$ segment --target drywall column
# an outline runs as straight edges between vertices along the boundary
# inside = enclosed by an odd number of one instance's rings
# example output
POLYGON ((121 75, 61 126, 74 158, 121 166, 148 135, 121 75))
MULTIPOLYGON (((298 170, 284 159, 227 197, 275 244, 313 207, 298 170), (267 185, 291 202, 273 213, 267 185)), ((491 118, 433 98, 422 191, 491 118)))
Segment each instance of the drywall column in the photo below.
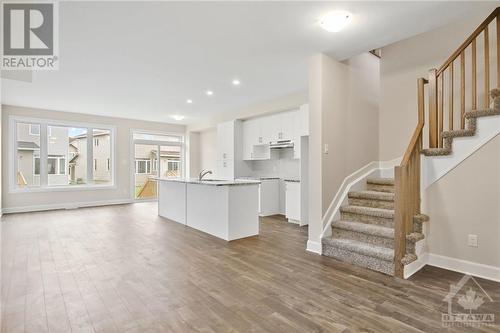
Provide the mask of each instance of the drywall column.
POLYGON ((186 153, 185 151, 186 160, 185 175, 188 177, 197 177, 200 170, 200 132, 187 132, 185 138, 186 136, 186 153))
POLYGON ((322 128, 322 107, 321 103, 322 99, 322 86, 321 82, 322 72, 322 60, 323 54, 316 55, 311 59, 309 73, 309 168, 309 193, 308 197, 309 203, 309 214, 308 237, 307 250, 314 252, 321 252, 321 244, 320 235, 322 231, 322 218, 323 214, 322 201, 322 128))
POLYGON ((351 58, 345 61, 340 62, 324 54, 315 55, 311 60, 309 81, 310 135, 309 149, 310 171, 309 198, 310 202, 309 223, 309 240, 308 247, 311 251, 320 248, 320 236, 323 229, 323 216, 346 176, 378 158, 378 114, 379 92, 379 60, 373 55, 366 53, 351 58))

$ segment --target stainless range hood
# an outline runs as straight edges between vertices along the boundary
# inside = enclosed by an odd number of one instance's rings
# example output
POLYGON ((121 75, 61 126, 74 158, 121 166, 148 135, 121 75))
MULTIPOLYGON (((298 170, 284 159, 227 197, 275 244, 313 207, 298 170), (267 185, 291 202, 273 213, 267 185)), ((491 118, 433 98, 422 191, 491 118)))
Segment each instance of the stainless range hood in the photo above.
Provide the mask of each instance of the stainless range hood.
POLYGON ((294 146, 294 145, 293 141, 289 140, 277 140, 279 141, 270 142, 270 149, 276 149, 293 148, 294 146))

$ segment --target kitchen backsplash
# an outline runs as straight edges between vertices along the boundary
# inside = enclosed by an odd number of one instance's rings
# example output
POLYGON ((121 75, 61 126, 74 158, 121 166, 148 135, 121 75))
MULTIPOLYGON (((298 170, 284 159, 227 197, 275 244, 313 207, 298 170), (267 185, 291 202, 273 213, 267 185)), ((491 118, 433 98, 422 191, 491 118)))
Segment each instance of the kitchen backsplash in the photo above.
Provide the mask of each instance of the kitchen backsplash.
POLYGON ((252 161, 247 161, 252 174, 247 176, 260 177, 276 176, 282 178, 300 179, 300 159, 293 159, 293 149, 281 149, 272 151, 271 158, 270 160, 252 161))

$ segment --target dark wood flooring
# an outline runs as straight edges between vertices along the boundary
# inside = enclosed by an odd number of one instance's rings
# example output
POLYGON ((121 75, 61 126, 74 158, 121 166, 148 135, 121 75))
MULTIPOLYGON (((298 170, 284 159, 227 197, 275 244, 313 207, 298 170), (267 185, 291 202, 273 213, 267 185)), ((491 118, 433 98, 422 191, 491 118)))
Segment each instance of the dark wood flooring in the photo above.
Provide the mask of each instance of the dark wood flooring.
POLYGON ((260 236, 227 243, 198 231, 158 217, 155 203, 140 203, 128 205, 8 215, 2 217, 1 276, 2 332, 282 332, 468 332, 477 331, 500 332, 500 284, 480 279, 478 281, 496 303, 485 300, 481 313, 496 313, 497 326, 478 329, 464 328, 442 328, 441 314, 447 311, 447 304, 443 301, 451 283, 457 283, 463 275, 432 267, 426 267, 409 280, 400 280, 305 251, 307 228, 289 224, 279 218, 262 218, 260 236))

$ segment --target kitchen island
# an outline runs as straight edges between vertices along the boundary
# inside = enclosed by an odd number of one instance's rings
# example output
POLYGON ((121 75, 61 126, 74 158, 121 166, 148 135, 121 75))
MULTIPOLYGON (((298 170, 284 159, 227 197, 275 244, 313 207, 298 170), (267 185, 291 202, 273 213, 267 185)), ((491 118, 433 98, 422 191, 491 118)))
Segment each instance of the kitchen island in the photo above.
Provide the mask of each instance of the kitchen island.
POLYGON ((258 207, 259 195, 258 186, 261 181, 251 180, 210 180, 158 178, 159 187, 158 194, 158 214, 163 217, 199 230, 228 241, 251 236, 258 235, 259 231, 259 216, 258 207))

